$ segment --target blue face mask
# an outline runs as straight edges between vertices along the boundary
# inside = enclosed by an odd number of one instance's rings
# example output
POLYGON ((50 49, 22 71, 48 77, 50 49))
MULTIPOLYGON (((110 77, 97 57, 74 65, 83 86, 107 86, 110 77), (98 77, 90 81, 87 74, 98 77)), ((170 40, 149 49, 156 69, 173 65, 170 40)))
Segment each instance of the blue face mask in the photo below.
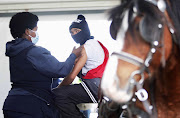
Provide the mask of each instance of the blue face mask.
POLYGON ((33 37, 30 35, 29 35, 31 38, 32 43, 36 44, 39 40, 39 36, 37 31, 32 31, 34 30, 29 29, 33 32, 35 32, 35 35, 37 36, 33 37))
POLYGON ((75 35, 72 35, 72 37, 76 43, 80 43, 78 44, 83 45, 86 41, 90 39, 90 34, 85 33, 83 30, 81 31, 75 35))

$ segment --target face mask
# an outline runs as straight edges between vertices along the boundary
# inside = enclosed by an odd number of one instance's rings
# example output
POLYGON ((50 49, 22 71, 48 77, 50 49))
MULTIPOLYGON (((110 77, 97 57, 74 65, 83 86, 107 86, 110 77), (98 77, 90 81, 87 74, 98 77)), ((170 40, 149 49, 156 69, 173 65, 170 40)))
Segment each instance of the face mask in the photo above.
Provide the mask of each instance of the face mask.
POLYGON ((80 43, 78 44, 83 45, 89 38, 90 40, 90 34, 88 34, 82 31, 81 31, 75 35, 72 35, 72 37, 76 43, 80 43))
POLYGON ((33 37, 30 35, 29 35, 31 38, 32 43, 36 44, 38 42, 39 38, 38 32, 36 31, 31 30, 33 33, 34 31, 36 36, 34 37, 33 37))

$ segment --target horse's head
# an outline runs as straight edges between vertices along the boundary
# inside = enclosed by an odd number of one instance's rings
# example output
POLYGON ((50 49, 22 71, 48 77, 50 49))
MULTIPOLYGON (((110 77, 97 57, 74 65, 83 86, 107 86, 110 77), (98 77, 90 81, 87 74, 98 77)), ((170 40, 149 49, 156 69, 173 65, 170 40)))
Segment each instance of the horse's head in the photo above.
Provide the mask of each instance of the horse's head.
POLYGON ((112 37, 118 42, 123 40, 123 46, 121 51, 117 52, 113 52, 109 60, 104 73, 101 85, 104 94, 113 100, 119 103, 123 103, 129 101, 133 95, 136 95, 140 101, 145 101, 149 97, 145 89, 143 89, 143 84, 145 80, 155 75, 158 68, 166 66, 166 62, 169 58, 172 53, 173 43, 177 43, 176 38, 178 34, 176 29, 178 28, 171 22, 176 22, 169 18, 174 15, 170 12, 170 1, 160 0, 121 0, 121 5, 111 10, 111 16, 112 22, 110 28, 110 33, 112 37))

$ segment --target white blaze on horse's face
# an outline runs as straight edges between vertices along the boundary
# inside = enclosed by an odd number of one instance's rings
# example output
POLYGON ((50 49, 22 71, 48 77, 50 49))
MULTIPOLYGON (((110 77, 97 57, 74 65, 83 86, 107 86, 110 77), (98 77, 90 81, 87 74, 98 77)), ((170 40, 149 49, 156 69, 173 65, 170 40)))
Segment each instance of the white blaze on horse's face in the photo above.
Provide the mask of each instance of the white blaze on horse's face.
POLYGON ((119 103, 126 102, 130 100, 132 96, 132 91, 128 92, 127 93, 128 89, 128 86, 130 85, 126 85, 126 87, 122 89, 120 89, 119 84, 119 79, 117 75, 117 70, 118 60, 117 56, 111 56, 108 61, 104 74, 102 79, 101 88, 102 89, 104 94, 108 97, 114 101, 119 103))
POLYGON ((129 17, 128 13, 129 15, 129 10, 125 11, 124 15, 125 14, 123 19, 121 27, 119 29, 116 40, 119 42, 120 40, 121 42, 125 39, 125 35, 129 25, 128 24, 128 15, 129 17))
MULTIPOLYGON (((101 84, 101 89, 102 89, 104 94, 108 97, 116 102, 120 103, 129 101, 131 98, 133 94, 132 90, 129 91, 128 89, 129 83, 127 83, 123 89, 120 89, 119 84, 119 79, 117 75, 117 69, 118 61, 118 57, 112 55, 109 59, 105 70, 104 73, 101 84)), ((117 35, 116 41, 122 45, 124 45, 123 44, 128 27, 128 18, 129 10, 127 10, 124 15, 124 17, 122 23, 122 24, 117 35)), ((119 51, 120 53, 120 50, 119 51)))

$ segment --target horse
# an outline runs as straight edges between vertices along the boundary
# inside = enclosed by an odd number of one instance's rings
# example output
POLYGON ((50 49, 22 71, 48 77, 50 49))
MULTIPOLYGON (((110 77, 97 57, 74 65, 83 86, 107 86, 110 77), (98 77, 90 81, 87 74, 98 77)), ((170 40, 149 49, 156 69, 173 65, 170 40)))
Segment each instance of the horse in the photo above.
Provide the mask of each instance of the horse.
POLYGON ((122 49, 112 53, 109 59, 101 82, 101 87, 103 94, 99 107, 99 118, 147 118, 180 118, 180 48, 180 2, 177 0, 120 0, 120 5, 110 10, 109 14, 112 21, 110 27, 110 33, 113 39, 117 40, 117 44, 123 43, 122 49))

